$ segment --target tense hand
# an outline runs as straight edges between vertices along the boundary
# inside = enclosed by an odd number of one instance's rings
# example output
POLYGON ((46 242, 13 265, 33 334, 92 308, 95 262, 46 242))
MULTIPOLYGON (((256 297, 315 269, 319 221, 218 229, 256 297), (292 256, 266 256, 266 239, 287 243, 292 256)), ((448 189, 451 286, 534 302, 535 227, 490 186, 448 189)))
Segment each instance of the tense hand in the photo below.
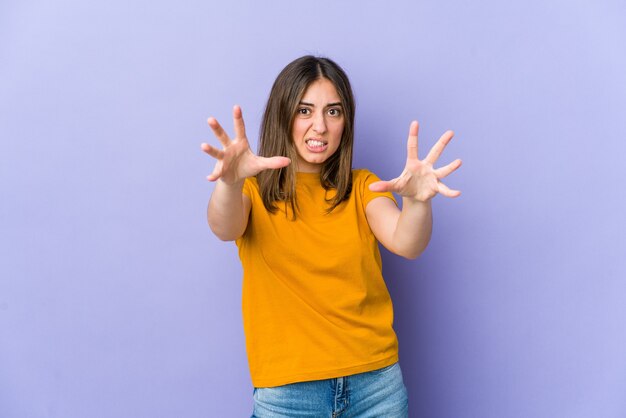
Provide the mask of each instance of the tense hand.
POLYGON ((458 159, 443 167, 435 170, 433 166, 447 145, 454 135, 453 131, 446 131, 431 149, 424 160, 418 160, 418 124, 416 120, 411 123, 407 145, 407 158, 405 168, 399 176, 389 181, 381 181, 370 184, 370 190, 378 192, 391 191, 410 199, 423 202, 427 202, 439 193, 447 197, 456 197, 460 195, 460 191, 450 189, 440 181, 461 166, 461 160, 458 159))
POLYGON ((235 134, 235 138, 231 139, 226 133, 215 118, 212 117, 208 119, 208 123, 214 134, 218 139, 222 145, 222 150, 216 148, 206 143, 201 144, 202 150, 217 160, 213 172, 206 178, 210 181, 215 181, 219 179, 226 184, 234 184, 248 177, 254 176, 265 169, 275 169, 284 167, 290 164, 290 159, 285 157, 274 157, 266 158, 255 155, 250 149, 246 134, 241 108, 238 106, 234 106, 233 111, 233 115, 235 134))

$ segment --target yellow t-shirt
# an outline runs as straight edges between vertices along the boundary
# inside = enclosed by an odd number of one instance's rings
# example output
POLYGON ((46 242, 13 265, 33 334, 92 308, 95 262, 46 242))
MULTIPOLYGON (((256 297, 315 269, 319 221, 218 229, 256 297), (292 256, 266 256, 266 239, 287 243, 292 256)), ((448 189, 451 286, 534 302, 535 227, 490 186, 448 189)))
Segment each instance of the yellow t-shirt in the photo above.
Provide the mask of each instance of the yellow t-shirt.
POLYGON ((393 312, 391 299, 382 276, 382 265, 377 241, 366 220, 365 207, 373 198, 384 196, 395 201, 391 193, 370 192, 368 184, 380 180, 368 170, 353 170, 353 188, 349 198, 327 215, 325 198, 335 191, 325 191, 316 173, 297 173, 296 188, 299 210, 295 221, 285 214, 283 202, 278 204, 279 210, 273 214, 264 208, 255 177, 246 179, 243 191, 251 200, 252 205, 248 225, 244 235, 236 241, 243 268, 243 318, 247 352, 252 381, 254 387, 272 387, 296 382, 332 378, 370 371, 391 365, 398 360, 398 343, 392 326, 393 312))

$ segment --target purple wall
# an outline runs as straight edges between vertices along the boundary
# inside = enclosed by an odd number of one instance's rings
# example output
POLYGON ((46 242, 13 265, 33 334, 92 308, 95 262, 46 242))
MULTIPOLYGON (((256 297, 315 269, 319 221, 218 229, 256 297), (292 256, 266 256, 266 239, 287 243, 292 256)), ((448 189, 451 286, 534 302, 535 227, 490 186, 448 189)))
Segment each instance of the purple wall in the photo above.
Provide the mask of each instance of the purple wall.
POLYGON ((289 1, 235 3, 136 1, 83 2, 5 1, 0 6, 0 414, 1 418, 238 417, 251 414, 251 387, 246 363, 240 309, 241 271, 234 244, 219 242, 206 227, 205 207, 213 186, 204 179, 213 166, 198 144, 214 140, 205 119, 212 114, 229 126, 231 105, 242 104, 251 138, 256 138, 262 110, 274 77, 287 62, 305 53, 326 54, 340 63, 352 78, 358 102, 355 165, 368 167, 384 178, 394 177, 403 167, 408 126, 413 117, 421 121, 421 156, 447 128, 458 133, 442 158, 442 164, 461 156, 465 166, 447 182, 464 193, 458 200, 434 199, 435 227, 430 249, 415 262, 384 254, 386 278, 394 300, 404 373, 414 416, 434 418, 616 418, 626 416, 626 257, 623 176, 626 130, 626 7, 619 1, 464 1, 372 2, 296 3, 289 1))

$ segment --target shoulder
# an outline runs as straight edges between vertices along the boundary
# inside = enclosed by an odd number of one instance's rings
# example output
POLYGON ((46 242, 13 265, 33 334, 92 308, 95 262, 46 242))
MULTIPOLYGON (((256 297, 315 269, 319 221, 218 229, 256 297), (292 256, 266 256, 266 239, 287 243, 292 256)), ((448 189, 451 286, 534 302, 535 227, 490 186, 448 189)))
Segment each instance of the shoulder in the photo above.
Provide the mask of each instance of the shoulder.
POLYGON ((352 180, 353 186, 359 185, 363 185, 371 183, 380 180, 378 176, 371 171, 367 169, 363 168, 357 169, 352 169, 352 180))
POLYGON ((352 173, 353 177, 353 190, 358 192, 366 206, 372 200, 378 197, 385 197, 392 200, 397 206, 397 203, 391 192, 374 192, 369 189, 370 184, 380 181, 380 178, 373 172, 367 169, 353 169, 352 173))
POLYGON ((375 174, 369 170, 365 168, 355 168, 357 169, 352 169, 353 182, 357 181, 358 180, 363 180, 370 176, 375 176, 375 174))

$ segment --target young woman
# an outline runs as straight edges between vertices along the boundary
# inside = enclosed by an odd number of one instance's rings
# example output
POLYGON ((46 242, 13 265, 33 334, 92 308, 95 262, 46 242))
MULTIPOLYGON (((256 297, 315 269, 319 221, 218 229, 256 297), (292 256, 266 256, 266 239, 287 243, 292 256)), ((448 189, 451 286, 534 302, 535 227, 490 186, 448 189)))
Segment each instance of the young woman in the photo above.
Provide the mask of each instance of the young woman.
POLYGON ((231 139, 213 117, 207 121, 223 149, 202 143, 202 149, 218 161, 208 180, 216 182, 208 207, 208 222, 215 235, 225 241, 236 240, 243 269, 243 317, 247 351, 254 391, 254 416, 263 417, 407 417, 407 396, 398 362, 397 339, 392 327, 393 313, 391 300, 383 279, 378 241, 393 253, 414 259, 426 248, 431 235, 432 217, 430 200, 437 194, 455 198, 461 192, 452 190, 439 181, 460 167, 460 159, 438 169, 432 167, 454 134, 450 131, 444 133, 424 160, 418 160, 417 144, 418 124, 412 121, 409 131, 406 165, 400 176, 390 181, 380 181, 370 170, 352 170, 353 136, 355 105, 349 81, 343 70, 330 59, 304 56, 285 66, 273 85, 263 118, 258 156, 251 151, 246 136, 241 109, 236 105, 233 110, 235 137, 231 139), (391 191, 403 197, 402 211, 397 206, 391 191))

